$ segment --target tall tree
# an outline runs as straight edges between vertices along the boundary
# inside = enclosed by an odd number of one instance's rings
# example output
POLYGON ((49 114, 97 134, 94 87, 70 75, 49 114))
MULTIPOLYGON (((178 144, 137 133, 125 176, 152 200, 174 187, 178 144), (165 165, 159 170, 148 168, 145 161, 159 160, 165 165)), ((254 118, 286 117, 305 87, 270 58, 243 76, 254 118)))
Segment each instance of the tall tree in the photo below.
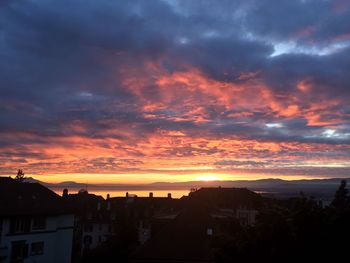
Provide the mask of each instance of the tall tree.
POLYGON ((348 202, 348 190, 346 187, 347 183, 346 180, 342 180, 340 185, 338 189, 335 194, 334 198, 332 202, 332 206, 336 208, 345 208, 348 202))
POLYGON ((15 180, 17 180, 19 182, 23 182, 25 178, 24 175, 25 175, 22 169, 19 169, 15 178, 15 180))

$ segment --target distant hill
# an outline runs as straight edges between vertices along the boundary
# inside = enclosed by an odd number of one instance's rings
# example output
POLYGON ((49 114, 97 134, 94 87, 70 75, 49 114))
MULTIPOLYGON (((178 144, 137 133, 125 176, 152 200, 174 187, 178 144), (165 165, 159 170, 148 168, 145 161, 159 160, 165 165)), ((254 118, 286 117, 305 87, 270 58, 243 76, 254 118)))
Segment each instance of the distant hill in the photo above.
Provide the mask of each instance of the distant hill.
POLYGON ((71 188, 85 188, 86 186, 86 184, 78 183, 74 181, 68 181, 57 183, 49 183, 38 180, 32 177, 25 177, 24 180, 24 182, 29 183, 39 183, 49 188, 66 188, 64 187, 71 188))
POLYGON ((262 189, 279 188, 286 188, 304 187, 308 188, 321 187, 327 187, 338 186, 341 180, 346 180, 350 183, 350 178, 342 178, 320 179, 298 180, 286 180, 270 178, 271 179, 249 180, 213 181, 199 181, 179 182, 173 183, 161 182, 148 184, 157 187, 169 187, 173 188, 182 187, 204 187, 208 186, 215 187, 221 186, 222 187, 233 187, 262 189))
POLYGON ((51 189, 61 189, 65 188, 78 189, 89 187, 90 191, 103 189, 114 190, 159 190, 186 189, 208 187, 227 187, 246 188, 267 195, 272 195, 278 197, 285 197, 298 195, 300 192, 317 197, 329 198, 333 196, 340 183, 341 180, 345 180, 350 184, 350 178, 311 179, 305 180, 287 180, 271 178, 256 180, 243 180, 209 181, 198 181, 176 182, 158 182, 147 184, 85 184, 69 181, 58 183, 48 183, 37 180, 34 178, 30 177, 25 179, 26 182, 35 183, 39 183, 51 189))

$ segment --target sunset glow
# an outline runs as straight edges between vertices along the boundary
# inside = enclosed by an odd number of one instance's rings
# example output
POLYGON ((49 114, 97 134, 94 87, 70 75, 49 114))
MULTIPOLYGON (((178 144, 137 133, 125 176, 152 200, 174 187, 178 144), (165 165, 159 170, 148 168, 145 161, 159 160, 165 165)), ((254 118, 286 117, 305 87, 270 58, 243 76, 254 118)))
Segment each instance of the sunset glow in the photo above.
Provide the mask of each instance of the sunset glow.
POLYGON ((228 3, 218 6, 215 1, 111 1, 90 2, 86 4, 68 1, 6 1, 0 5, 0 59, 0 174, 12 177, 20 167, 28 175, 47 182, 75 181, 85 183, 134 183, 229 180, 276 178, 300 179, 307 178, 344 177, 350 175, 350 77, 350 32, 346 26, 335 25, 349 25, 349 6, 336 1, 292 1, 288 6, 276 1, 239 1, 232 5, 228 3), (295 18, 289 10, 297 14, 310 10, 318 10, 306 20, 295 18), (283 17, 286 22, 280 23, 275 17, 283 17), (261 16, 265 13, 276 14, 271 16, 261 16))
POLYGON ((201 181, 211 181, 220 180, 220 177, 218 177, 214 175, 202 175, 197 177, 196 176, 196 180, 201 181))

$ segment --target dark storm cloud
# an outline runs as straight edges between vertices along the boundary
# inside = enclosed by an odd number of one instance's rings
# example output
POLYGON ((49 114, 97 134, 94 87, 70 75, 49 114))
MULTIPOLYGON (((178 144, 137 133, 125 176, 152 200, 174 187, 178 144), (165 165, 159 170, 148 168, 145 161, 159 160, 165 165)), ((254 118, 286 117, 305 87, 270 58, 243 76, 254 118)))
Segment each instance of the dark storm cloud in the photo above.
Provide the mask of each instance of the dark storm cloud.
POLYGON ((271 46, 240 38, 235 38, 231 36, 220 36, 216 37, 203 37, 193 41, 184 47, 177 47, 174 56, 182 56, 187 58, 187 62, 201 69, 213 78, 220 80, 232 81, 236 80, 240 72, 248 71, 247 72, 260 70, 265 65, 266 61, 265 59, 273 52, 273 48, 271 46))

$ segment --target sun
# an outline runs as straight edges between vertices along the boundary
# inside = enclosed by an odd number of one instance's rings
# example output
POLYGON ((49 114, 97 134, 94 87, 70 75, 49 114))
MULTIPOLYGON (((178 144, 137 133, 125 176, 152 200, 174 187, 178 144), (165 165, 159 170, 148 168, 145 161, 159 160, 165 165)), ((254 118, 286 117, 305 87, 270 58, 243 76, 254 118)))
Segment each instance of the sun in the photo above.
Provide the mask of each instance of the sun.
POLYGON ((213 175, 199 175, 201 176, 197 176, 196 179, 196 180, 201 181, 215 181, 220 179, 217 176, 213 175))

